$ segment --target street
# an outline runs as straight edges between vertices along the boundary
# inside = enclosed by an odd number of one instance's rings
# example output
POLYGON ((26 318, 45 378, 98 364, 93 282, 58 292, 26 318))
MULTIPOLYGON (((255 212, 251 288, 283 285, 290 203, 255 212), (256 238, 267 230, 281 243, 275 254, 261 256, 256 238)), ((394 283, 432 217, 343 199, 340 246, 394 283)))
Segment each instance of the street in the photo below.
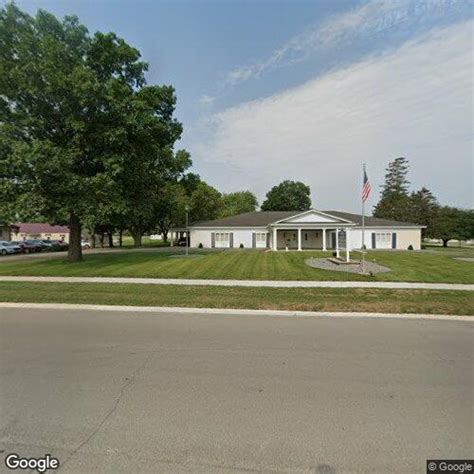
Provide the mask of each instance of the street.
POLYGON ((107 472, 286 472, 328 474, 352 472, 363 473, 426 473, 426 459, 468 459, 473 455, 473 326, 471 322, 387 319, 207 315, 0 308, 0 444, 2 472, 7 471, 3 460, 9 452, 26 457, 51 455, 59 459, 61 472, 80 473, 107 472))

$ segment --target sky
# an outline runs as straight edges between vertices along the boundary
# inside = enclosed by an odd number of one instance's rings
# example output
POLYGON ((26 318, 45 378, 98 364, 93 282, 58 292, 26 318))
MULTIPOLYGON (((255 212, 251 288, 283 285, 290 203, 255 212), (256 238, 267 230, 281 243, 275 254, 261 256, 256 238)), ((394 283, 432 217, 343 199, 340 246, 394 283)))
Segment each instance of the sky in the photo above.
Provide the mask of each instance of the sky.
POLYGON ((261 203, 270 187, 286 179, 299 180, 310 186, 314 208, 359 212, 362 164, 366 164, 373 191, 368 202, 369 209, 377 202, 388 162, 401 155, 409 159, 411 190, 427 186, 442 204, 474 208, 474 138, 473 89, 474 1, 469 0, 170 0, 17 0, 15 4, 33 15, 40 7, 59 16, 75 13, 90 31, 113 31, 141 51, 143 59, 150 64, 147 80, 149 84, 173 84, 178 100, 176 116, 184 125, 183 137, 177 146, 189 150, 193 160, 193 171, 222 192, 253 190, 261 203))

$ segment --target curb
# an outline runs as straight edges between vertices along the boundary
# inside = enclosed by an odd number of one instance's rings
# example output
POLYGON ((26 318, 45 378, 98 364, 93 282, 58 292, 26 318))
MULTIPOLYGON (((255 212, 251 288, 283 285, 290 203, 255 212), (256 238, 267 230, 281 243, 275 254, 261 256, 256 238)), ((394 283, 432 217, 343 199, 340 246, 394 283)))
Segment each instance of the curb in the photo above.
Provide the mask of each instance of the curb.
POLYGON ((171 307, 135 306, 104 305, 82 304, 50 303, 20 303, 0 302, 0 308, 25 309, 79 310, 94 311, 142 313, 174 313, 194 315, 200 314, 247 316, 292 317, 355 318, 397 319, 434 320, 442 320, 474 322, 474 316, 462 315, 429 314, 377 313, 353 312, 321 312, 299 311, 271 310, 233 309, 205 308, 171 307))
POLYGON ((42 276, 0 276, 0 282, 43 282, 66 283, 96 283, 119 284, 143 284, 166 285, 201 286, 265 287, 274 288, 360 288, 391 289, 436 290, 474 291, 474 284, 437 283, 383 282, 339 281, 303 281, 297 280, 291 281, 283 281, 277 280, 273 281, 263 280, 217 280, 195 279, 149 278, 105 277, 64 277, 42 276))

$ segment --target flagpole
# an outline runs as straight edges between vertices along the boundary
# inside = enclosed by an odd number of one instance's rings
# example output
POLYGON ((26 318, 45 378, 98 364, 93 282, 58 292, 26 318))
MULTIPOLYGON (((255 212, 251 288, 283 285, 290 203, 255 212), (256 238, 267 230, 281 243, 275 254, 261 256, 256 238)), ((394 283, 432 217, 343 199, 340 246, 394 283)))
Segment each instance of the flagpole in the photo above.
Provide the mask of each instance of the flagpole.
MULTIPOLYGON (((365 201, 363 195, 363 190, 361 194, 362 206, 362 249, 361 247, 362 254, 362 258, 361 267, 362 273, 365 273, 365 201)), ((365 169, 365 163, 363 163, 363 178, 364 180, 366 170, 365 169)))

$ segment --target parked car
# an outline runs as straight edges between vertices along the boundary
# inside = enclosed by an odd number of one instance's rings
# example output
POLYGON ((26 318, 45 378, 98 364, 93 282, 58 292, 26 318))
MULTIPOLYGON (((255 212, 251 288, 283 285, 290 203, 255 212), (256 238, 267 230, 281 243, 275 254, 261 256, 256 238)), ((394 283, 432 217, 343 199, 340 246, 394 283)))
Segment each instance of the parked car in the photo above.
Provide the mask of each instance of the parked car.
POLYGON ((51 240, 52 248, 52 250, 57 251, 64 251, 68 249, 68 244, 61 240, 51 240))
POLYGON ((54 245, 52 241, 47 239, 40 239, 40 241, 43 245, 43 250, 47 250, 50 251, 54 250, 54 245))
POLYGON ((19 253, 23 252, 20 246, 13 242, 5 241, 0 241, 0 253, 3 255, 19 253))
POLYGON ((38 244, 32 243, 34 242, 24 241, 15 242, 21 247, 22 252, 26 254, 29 253, 37 252, 42 250, 42 246, 38 244))
POLYGON ((37 252, 44 250, 46 247, 42 240, 38 239, 28 239, 28 240, 23 241, 27 243, 35 246, 37 252))
POLYGON ((179 246, 186 246, 186 237, 181 237, 176 241, 176 245, 179 246))
POLYGON ((90 249, 91 247, 91 243, 90 245, 89 241, 85 240, 81 240, 81 247, 84 249, 90 249))

